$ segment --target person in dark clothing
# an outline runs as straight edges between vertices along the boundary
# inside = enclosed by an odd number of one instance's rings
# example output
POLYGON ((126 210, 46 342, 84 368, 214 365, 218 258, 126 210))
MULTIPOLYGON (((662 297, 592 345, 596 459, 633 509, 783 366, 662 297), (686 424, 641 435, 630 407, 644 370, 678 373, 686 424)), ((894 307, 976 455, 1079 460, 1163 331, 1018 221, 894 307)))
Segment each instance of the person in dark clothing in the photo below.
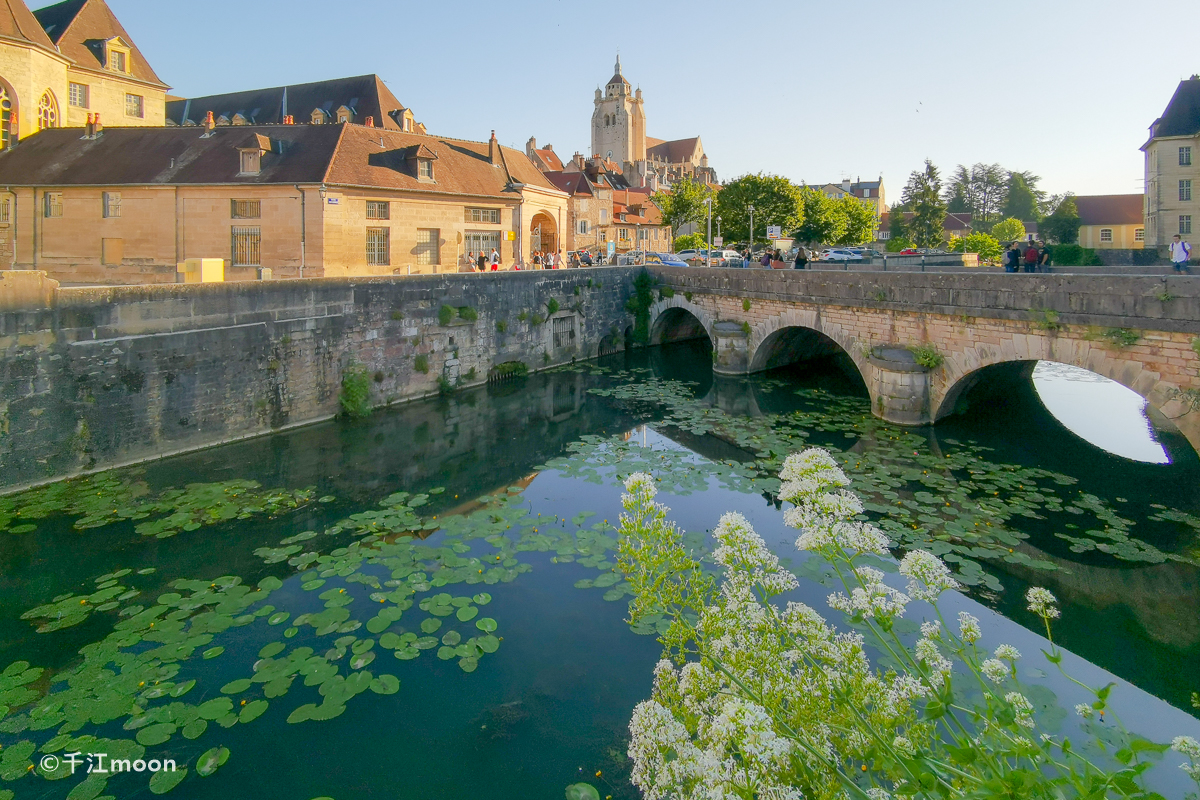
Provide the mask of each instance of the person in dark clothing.
POLYGON ((486 270, 487 262, 487 257, 483 251, 481 250, 476 260, 476 265, 479 272, 483 272, 486 270))
POLYGON ((1028 247, 1025 252, 1024 256, 1025 268, 1026 273, 1033 273, 1037 272, 1037 267, 1040 260, 1040 252, 1034 243, 1030 242, 1028 247))
POLYGON ((804 247, 799 247, 797 251, 794 265, 794 269, 805 269, 809 260, 808 257, 807 252, 804 247))
POLYGON ((1050 249, 1043 243, 1039 242, 1038 247, 1041 255, 1040 256, 1038 268, 1040 272, 1044 273, 1049 271, 1051 259, 1050 249))
POLYGON ((1009 273, 1014 273, 1019 272, 1021 255, 1018 245, 1015 241, 1010 247, 1006 253, 1005 267, 1005 271, 1009 273))

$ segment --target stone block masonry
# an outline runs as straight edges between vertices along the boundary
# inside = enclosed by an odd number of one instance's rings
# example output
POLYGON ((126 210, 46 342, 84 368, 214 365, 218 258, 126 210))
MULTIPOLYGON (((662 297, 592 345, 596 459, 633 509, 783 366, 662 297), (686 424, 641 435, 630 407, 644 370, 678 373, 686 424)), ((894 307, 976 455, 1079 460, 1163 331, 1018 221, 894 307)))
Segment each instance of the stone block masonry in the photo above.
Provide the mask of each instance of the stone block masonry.
POLYGON ((208 446, 336 416, 342 377, 351 365, 365 368, 373 406, 437 394, 440 377, 466 385, 484 382, 493 366, 518 360, 534 370, 597 355, 604 339, 608 348, 633 321, 625 309, 636 268, 424 276, 408 278, 338 279, 222 284, 58 289, 38 307, 0 312, 0 489, 8 489, 208 446), (448 323, 438 319, 444 305, 454 311, 448 323))

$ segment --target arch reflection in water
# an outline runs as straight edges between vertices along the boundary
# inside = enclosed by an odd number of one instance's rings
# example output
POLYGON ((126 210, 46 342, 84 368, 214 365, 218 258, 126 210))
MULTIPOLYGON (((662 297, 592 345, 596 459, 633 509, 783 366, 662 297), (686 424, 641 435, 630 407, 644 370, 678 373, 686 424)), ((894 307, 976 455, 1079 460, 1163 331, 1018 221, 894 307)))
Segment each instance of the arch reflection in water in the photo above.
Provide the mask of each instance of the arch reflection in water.
POLYGON ((1054 362, 1039 361, 1033 373, 1034 386, 1039 397, 1049 412, 1067 428, 1090 443, 1110 453, 1132 460, 1150 463, 1169 463, 1170 459, 1164 447, 1157 439, 1152 425, 1147 415, 1148 403, 1140 395, 1112 380, 1078 367, 1054 362))

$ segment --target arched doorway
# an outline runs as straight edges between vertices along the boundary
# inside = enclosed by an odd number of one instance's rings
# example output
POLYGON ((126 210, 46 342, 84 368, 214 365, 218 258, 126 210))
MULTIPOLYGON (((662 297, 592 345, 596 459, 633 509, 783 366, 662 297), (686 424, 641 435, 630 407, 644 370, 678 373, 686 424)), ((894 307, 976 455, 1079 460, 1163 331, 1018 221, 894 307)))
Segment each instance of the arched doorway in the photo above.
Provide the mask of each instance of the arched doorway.
POLYGON ((553 218, 547 212, 539 212, 531 218, 530 241, 530 252, 528 260, 532 260, 532 252, 539 251, 546 253, 558 251, 558 235, 557 226, 553 218))

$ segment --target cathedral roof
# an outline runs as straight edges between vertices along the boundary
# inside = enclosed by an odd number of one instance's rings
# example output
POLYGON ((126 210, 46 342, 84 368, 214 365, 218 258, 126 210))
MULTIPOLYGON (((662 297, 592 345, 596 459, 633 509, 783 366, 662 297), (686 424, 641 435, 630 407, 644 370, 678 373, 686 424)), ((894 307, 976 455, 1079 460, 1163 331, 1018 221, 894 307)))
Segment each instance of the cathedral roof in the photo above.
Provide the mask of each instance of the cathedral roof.
POLYGON ((698 158, 702 148, 699 137, 670 141, 662 141, 648 148, 647 155, 650 159, 660 159, 670 163, 678 163, 691 162, 694 158, 698 158))
POLYGON ((0 38, 14 39, 27 42, 54 52, 54 45, 34 15, 25 4, 24 0, 0 0, 0 38))
POLYGON ((130 47, 132 57, 130 65, 131 75, 136 80, 165 87, 148 62, 104 0, 64 0, 66 1, 33 12, 37 20, 62 54, 71 58, 80 69, 100 70, 105 68, 107 57, 104 44, 108 40, 119 37, 130 47))

